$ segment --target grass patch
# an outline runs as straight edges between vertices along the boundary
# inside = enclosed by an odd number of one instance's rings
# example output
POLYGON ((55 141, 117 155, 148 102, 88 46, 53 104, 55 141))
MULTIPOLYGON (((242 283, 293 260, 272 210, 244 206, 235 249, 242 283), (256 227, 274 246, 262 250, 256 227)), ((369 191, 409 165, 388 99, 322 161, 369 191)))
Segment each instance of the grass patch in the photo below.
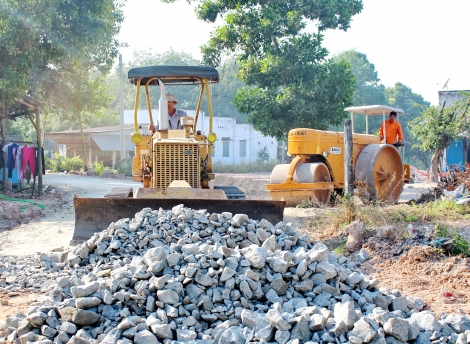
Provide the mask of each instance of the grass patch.
POLYGON ((437 239, 442 239, 436 241, 441 243, 444 241, 451 242, 443 247, 449 254, 454 255, 459 255, 470 256, 470 245, 468 241, 463 237, 460 234, 455 228, 449 228, 441 223, 438 223, 434 230, 434 234, 437 239))
POLYGON ((425 204, 397 205, 390 206, 378 203, 374 204, 356 204, 353 199, 336 198, 334 207, 327 207, 310 219, 308 225, 319 232, 327 232, 340 233, 345 226, 355 220, 359 220, 363 222, 366 228, 369 227, 377 228, 384 225, 393 225, 400 229, 404 229, 409 223, 420 222, 443 222, 461 220, 470 218, 470 206, 456 204, 455 201, 447 200, 439 200, 425 204))
POLYGON ((327 245, 328 248, 334 253, 338 255, 344 255, 348 253, 347 249, 346 248, 347 239, 338 239, 340 240, 333 241, 328 244, 327 245))

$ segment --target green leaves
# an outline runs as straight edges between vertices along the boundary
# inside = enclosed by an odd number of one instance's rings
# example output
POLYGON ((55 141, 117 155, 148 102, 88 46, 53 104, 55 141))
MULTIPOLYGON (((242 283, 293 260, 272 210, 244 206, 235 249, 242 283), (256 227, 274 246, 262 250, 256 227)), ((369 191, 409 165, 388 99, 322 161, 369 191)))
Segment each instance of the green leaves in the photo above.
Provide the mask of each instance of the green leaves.
MULTIPOLYGON (((120 29, 123 18, 120 1, 106 0, 44 0, 28 1, 4 0, 0 5, 0 79, 5 80, 8 88, 0 90, 0 100, 6 104, 11 104, 14 97, 21 97, 25 92, 37 98, 48 92, 41 88, 47 75, 52 71, 61 73, 71 66, 79 66, 85 70, 96 69, 103 71, 109 70, 116 56, 119 43, 115 38, 120 29)), ((42 100, 47 103, 47 98, 42 100)))
POLYGON ((351 104, 354 80, 349 65, 340 61, 326 61, 327 50, 321 46, 322 34, 305 32, 308 21, 314 21, 320 31, 329 28, 347 29, 353 15, 362 11, 362 0, 303 0, 299 1, 275 0, 201 0, 196 12, 200 19, 213 22, 219 17, 225 20, 224 24, 213 32, 208 43, 201 48, 203 55, 203 63, 216 67, 220 65, 224 56, 235 54, 239 65, 239 75, 246 87, 238 91, 234 99, 234 103, 238 111, 249 115, 249 121, 263 134, 275 137, 279 140, 285 140, 288 130, 297 127, 307 127, 325 129, 331 124, 338 124, 344 116, 344 108, 351 104))
POLYGON ((468 115, 470 104, 470 93, 463 93, 464 98, 447 107, 440 108, 433 106, 426 109, 421 115, 410 122, 411 130, 419 141, 419 147, 423 150, 435 151, 447 148, 450 143, 457 138, 458 135, 464 133, 468 127, 468 115))

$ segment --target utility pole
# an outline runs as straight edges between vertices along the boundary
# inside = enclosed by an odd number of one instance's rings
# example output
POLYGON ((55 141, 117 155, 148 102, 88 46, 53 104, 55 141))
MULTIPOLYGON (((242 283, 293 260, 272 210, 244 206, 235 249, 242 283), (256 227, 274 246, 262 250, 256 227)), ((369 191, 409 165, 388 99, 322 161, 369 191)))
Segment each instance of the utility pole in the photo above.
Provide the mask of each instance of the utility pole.
POLYGON ((344 169, 345 183, 344 192, 345 196, 349 197, 353 196, 354 189, 353 172, 353 166, 352 162, 353 154, 352 123, 351 119, 345 119, 344 122, 344 169))
POLYGON ((125 166, 126 161, 125 160, 126 156, 125 149, 125 145, 124 122, 124 108, 123 99, 124 95, 123 88, 123 71, 122 54, 120 54, 119 57, 119 98, 120 120, 120 138, 121 150, 120 154, 121 164, 121 169, 123 170, 125 166))

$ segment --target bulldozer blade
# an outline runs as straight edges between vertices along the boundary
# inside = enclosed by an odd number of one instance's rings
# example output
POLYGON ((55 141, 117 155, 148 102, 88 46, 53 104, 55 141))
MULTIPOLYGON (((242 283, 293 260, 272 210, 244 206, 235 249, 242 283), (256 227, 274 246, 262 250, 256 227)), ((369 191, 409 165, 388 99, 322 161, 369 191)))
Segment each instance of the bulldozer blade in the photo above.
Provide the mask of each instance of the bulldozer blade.
POLYGON ((80 198, 74 195, 75 221, 75 227, 72 239, 70 245, 76 245, 89 239, 95 232, 99 232, 108 228, 109 224, 123 218, 133 218, 136 213, 147 207, 157 210, 160 208, 168 210, 182 203, 186 207, 194 209, 205 209, 210 213, 215 213, 230 212, 233 214, 245 214, 251 219, 257 220, 266 219, 274 225, 283 220, 283 213, 286 201, 257 200, 232 200, 196 199, 154 199, 132 198, 80 198))

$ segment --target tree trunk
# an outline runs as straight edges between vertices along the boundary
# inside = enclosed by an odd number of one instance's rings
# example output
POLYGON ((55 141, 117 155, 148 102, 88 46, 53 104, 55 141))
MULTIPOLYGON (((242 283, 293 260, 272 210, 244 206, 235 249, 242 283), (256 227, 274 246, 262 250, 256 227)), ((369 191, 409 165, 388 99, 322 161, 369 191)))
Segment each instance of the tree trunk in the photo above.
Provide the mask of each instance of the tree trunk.
POLYGON ((432 182, 438 182, 439 164, 444 151, 444 149, 442 148, 438 148, 434 153, 431 160, 430 173, 430 178, 432 182))
POLYGON ((86 170, 90 162, 88 162, 86 151, 85 142, 85 138, 83 129, 82 114, 80 111, 78 114, 79 120, 80 130, 82 142, 82 154, 83 154, 82 158, 84 162, 85 167, 85 171, 86 170))

